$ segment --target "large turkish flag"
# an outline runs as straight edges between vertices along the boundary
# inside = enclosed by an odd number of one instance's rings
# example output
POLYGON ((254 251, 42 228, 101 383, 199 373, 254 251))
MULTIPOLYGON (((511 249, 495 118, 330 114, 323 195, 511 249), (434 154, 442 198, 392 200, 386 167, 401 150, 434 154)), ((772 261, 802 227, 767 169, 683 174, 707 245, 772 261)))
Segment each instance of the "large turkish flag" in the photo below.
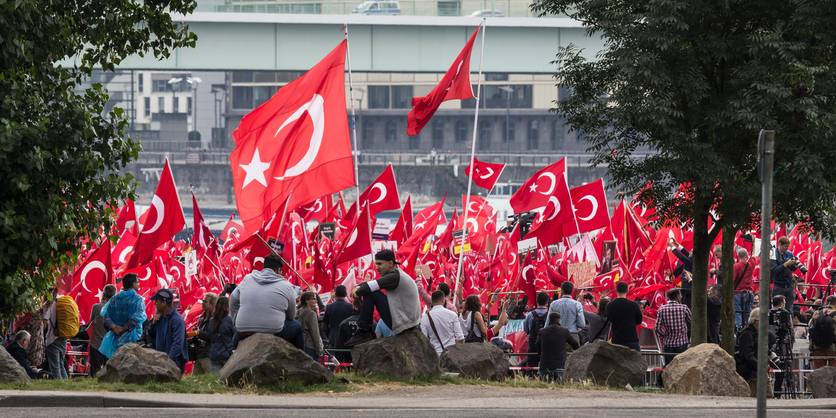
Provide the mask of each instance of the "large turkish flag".
POLYGON ((237 147, 230 156, 238 211, 247 231, 251 234, 258 230, 287 199, 289 208, 295 208, 323 196, 355 185, 346 108, 344 73, 346 42, 342 43, 304 75, 283 87, 268 101, 245 116, 233 134, 237 147))
POLYGON ((360 196, 358 200, 363 205, 368 205, 371 217, 377 215, 380 211, 400 209, 400 204, 397 187, 391 163, 381 174, 360 196))
POLYGON ((603 182, 600 178, 597 181, 571 189, 570 192, 573 203, 579 233, 587 232, 602 228, 610 225, 610 221, 603 182))
POLYGON ((510 199, 510 204, 516 214, 532 210, 547 205, 551 196, 555 194, 561 177, 565 178, 565 158, 537 172, 518 189, 510 199))

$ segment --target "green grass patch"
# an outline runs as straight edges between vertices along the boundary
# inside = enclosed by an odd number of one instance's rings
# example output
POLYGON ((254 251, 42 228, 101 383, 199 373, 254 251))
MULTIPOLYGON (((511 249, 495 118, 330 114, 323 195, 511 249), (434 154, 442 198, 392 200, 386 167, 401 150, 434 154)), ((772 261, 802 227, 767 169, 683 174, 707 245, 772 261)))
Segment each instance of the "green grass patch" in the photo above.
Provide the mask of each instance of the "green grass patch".
POLYGON ((354 392, 381 386, 404 387, 418 387, 461 385, 477 385, 489 387, 560 390, 618 390, 594 385, 590 383, 562 383, 554 384, 541 382, 535 378, 522 377, 510 378, 500 382, 445 376, 437 378, 423 376, 410 380, 401 380, 387 376, 365 377, 350 372, 337 374, 331 382, 324 384, 303 385, 295 381, 281 381, 272 385, 250 386, 242 388, 227 387, 219 382, 217 373, 198 376, 185 376, 179 382, 173 383, 148 382, 143 384, 101 383, 95 378, 77 378, 66 380, 34 380, 32 387, 21 384, 0 383, 0 389, 23 390, 88 391, 165 393, 208 394, 272 395, 306 393, 339 393, 354 392))

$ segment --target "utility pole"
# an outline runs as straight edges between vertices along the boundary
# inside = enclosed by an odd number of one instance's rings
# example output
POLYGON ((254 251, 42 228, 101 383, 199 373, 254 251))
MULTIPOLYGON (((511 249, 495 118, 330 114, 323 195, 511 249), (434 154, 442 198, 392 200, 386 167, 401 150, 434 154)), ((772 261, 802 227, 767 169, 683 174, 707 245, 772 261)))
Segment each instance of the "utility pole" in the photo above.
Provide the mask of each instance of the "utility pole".
POLYGON ((770 299, 770 290, 769 283, 771 282, 770 271, 771 233, 772 196, 774 145, 774 131, 761 131, 758 148, 759 154, 759 175, 762 182, 762 217, 760 267, 760 293, 761 309, 759 309, 758 345, 757 394, 757 418, 766 418, 766 401, 767 387, 770 383, 768 379, 768 315, 770 299))

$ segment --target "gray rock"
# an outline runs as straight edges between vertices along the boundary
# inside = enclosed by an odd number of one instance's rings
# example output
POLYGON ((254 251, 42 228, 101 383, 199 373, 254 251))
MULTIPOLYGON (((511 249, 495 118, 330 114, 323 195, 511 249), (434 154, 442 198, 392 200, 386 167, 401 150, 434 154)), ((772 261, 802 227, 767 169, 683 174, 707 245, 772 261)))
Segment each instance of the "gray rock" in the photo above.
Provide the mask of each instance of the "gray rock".
POLYGON ((24 383, 31 386, 32 382, 27 373, 21 365, 7 352, 5 348, 0 347, 0 382, 5 383, 24 383))
POLYGON ((322 365, 316 362, 307 354, 283 339, 270 334, 257 333, 240 342, 237 348, 220 372, 219 380, 227 386, 245 387, 252 384, 259 385, 272 384, 282 380, 293 380, 303 384, 326 383, 333 379, 333 373, 322 365))
POLYGON ((427 376, 436 377, 440 376, 440 371, 438 354, 426 336, 417 327, 394 336, 387 338, 373 340, 359 345, 352 348, 351 352, 354 363, 354 370, 359 374, 367 376, 386 375, 399 379, 413 379, 419 376, 427 376))
POLYGON ((602 340, 597 340, 579 348, 571 353, 568 357, 564 369, 564 378, 573 381, 584 381, 589 380, 599 385, 617 388, 622 388, 628 384, 635 387, 641 383, 647 368, 647 364, 640 353, 624 346, 611 344, 602 340))
POLYGON ((836 367, 826 366, 815 370, 811 373, 809 378, 808 383, 812 391, 813 398, 836 398, 836 367))
POLYGON ((98 381, 107 383, 122 382, 120 383, 142 384, 149 381, 164 382, 177 382, 182 378, 182 373, 174 361, 169 358, 167 354, 156 350, 145 348, 133 343, 129 343, 119 348, 100 371, 98 375, 98 381))
POLYGON ((458 373, 463 377, 487 380, 503 381, 508 372, 510 364, 503 351, 493 344, 489 343, 469 343, 467 344, 456 344, 446 347, 439 358, 441 368, 449 372, 458 373))
POLYGON ((749 393, 749 385, 736 371, 735 359, 719 346, 715 344, 700 344, 676 356, 665 368, 662 377, 666 390, 671 393, 693 395, 746 397, 749 393))

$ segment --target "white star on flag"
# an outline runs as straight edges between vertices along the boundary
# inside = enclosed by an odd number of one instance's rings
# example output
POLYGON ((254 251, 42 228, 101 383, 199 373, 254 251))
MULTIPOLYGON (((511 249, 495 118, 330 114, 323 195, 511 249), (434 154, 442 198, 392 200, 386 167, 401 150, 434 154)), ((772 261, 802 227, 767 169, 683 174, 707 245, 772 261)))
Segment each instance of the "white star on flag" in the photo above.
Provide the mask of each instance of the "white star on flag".
POLYGON ((266 187, 267 185, 264 173, 270 166, 270 162, 261 162, 258 149, 257 147, 250 163, 246 165, 241 164, 240 167, 246 171, 246 176, 242 188, 246 187, 251 181, 257 181, 266 187))

